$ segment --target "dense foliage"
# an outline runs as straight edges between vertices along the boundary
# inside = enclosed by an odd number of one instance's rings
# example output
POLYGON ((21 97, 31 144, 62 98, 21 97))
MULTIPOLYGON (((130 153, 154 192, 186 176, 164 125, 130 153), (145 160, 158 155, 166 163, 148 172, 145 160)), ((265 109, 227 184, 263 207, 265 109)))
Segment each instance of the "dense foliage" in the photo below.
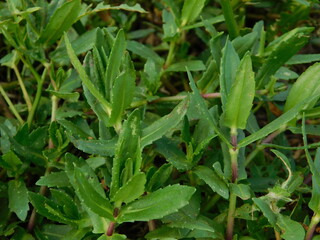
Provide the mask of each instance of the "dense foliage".
POLYGON ((284 239, 288 240, 319 239, 317 225, 320 220, 320 104, 320 61, 319 4, 317 0, 183 0, 121 1, 41 0, 8 0, 0 3, 0 155, 0 239, 28 240, 131 239, 284 239))

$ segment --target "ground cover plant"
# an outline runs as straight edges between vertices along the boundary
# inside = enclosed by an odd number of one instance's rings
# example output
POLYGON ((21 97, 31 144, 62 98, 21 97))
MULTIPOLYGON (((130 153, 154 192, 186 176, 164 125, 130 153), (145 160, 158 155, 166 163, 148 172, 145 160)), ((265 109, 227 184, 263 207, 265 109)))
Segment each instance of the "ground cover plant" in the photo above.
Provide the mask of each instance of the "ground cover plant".
POLYGON ((319 103, 320 93, 319 14, 320 4, 315 0, 256 0, 242 1, 238 0, 116 1, 79 1, 8 0, 0 3, 0 110, 0 239, 28 240, 115 239, 287 239, 320 239, 317 226, 320 220, 320 107, 319 103))

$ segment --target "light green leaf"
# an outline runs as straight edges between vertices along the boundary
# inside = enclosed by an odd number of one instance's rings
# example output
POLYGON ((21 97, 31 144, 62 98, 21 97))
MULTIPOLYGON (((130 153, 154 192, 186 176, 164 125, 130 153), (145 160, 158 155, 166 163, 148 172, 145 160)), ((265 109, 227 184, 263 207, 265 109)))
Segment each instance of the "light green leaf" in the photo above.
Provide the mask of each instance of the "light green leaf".
POLYGON ((240 63, 238 70, 237 70, 235 79, 232 86, 230 94, 228 95, 226 104, 225 111, 224 125, 229 127, 233 129, 245 129, 252 105, 255 93, 255 86, 254 73, 252 70, 252 65, 250 55, 246 54, 240 63))
POLYGON ((236 77, 236 69, 239 69, 240 60, 232 44, 228 39, 222 51, 222 55, 220 67, 220 91, 221 95, 222 107, 225 108, 227 100, 227 98, 231 91, 231 87, 232 87, 236 77))
POLYGON ((131 175, 140 172, 141 161, 140 138, 141 133, 140 124, 140 111, 136 110, 130 114, 128 118, 124 123, 121 130, 116 148, 115 157, 113 161, 112 174, 112 180, 110 190, 110 195, 112 199, 121 186, 121 174, 125 168, 129 161, 131 161, 133 165, 131 171, 126 173, 131 175))
POLYGON ((112 109, 109 124, 112 125, 116 124, 120 122, 121 122, 123 112, 131 103, 134 95, 135 87, 135 72, 134 70, 130 70, 120 74, 115 80, 114 86, 112 90, 112 97, 111 101, 112 109))
POLYGON ((267 202, 260 198, 252 198, 253 202, 257 205, 262 212, 264 216, 268 219, 269 223, 274 227, 276 226, 277 217, 276 215, 271 209, 267 202))
POLYGON ((55 187, 66 187, 70 186, 69 180, 67 174, 63 171, 59 172, 53 172, 48 175, 42 176, 36 183, 36 185, 40 186, 55 187))
POLYGON ((171 64, 166 70, 165 68, 165 72, 184 72, 188 71, 185 69, 187 69, 190 71, 204 71, 206 68, 202 61, 200 60, 191 60, 193 61, 180 62, 171 64))
POLYGON ((118 33, 116 37, 113 45, 111 51, 108 62, 105 79, 106 79, 105 85, 106 89, 106 94, 108 100, 110 98, 111 90, 115 80, 118 75, 122 57, 124 54, 126 47, 126 42, 124 32, 121 28, 118 33))
POLYGON ((229 191, 228 187, 224 181, 211 169, 205 166, 198 166, 193 170, 195 174, 207 184, 208 184, 213 191, 217 193, 224 198, 227 199, 229 198, 229 191))
POLYGON ((81 6, 81 1, 79 0, 71 0, 73 1, 68 1, 66 2, 58 8, 56 10, 53 15, 49 18, 49 21, 44 30, 41 34, 38 40, 38 42, 48 44, 46 45, 51 45, 54 43, 62 36, 63 32, 67 31, 77 19, 79 12, 80 14, 81 6))
POLYGON ((247 200, 251 198, 251 191, 250 186, 243 184, 236 184, 230 183, 230 191, 243 200, 247 200))
POLYGON ((178 35, 179 31, 178 27, 175 21, 175 19, 172 13, 171 12, 164 9, 162 13, 162 18, 164 23, 163 25, 163 29, 164 33, 163 38, 164 41, 172 40, 174 38, 178 35))
POLYGON ((147 191, 152 192, 163 186, 162 185, 170 178, 173 168, 174 167, 170 164, 163 164, 152 176, 150 180, 148 181, 146 189, 147 191))
POLYGON ((195 188, 187 186, 176 185, 172 185, 156 191, 148 195, 125 206, 121 211, 117 219, 118 223, 125 222, 142 221, 146 221, 154 219, 158 219, 177 211, 181 208, 188 204, 191 197, 195 192, 195 188))
POLYGON ((149 126, 142 130, 141 145, 142 149, 156 140, 160 138, 167 133, 167 132, 176 127, 183 118, 187 111, 187 110, 189 103, 189 99, 187 96, 183 101, 176 106, 169 114, 164 116, 158 120, 153 123, 149 126))
MULTIPOLYGON (((316 63, 310 67, 304 72, 301 75, 293 85, 291 89, 287 98, 284 110, 285 112, 291 109, 299 103, 313 96, 318 95, 319 97, 320 91, 320 63, 316 63)), ((316 103, 317 99, 312 100, 314 101, 306 103, 307 108, 312 108, 315 103, 316 103)))
POLYGON ((289 216, 278 214, 277 221, 277 225, 280 227, 281 231, 281 237, 286 240, 303 240, 305 236, 305 231, 302 225, 299 223, 295 221, 291 220, 289 216))
POLYGON ((184 26, 191 22, 193 22, 198 17, 202 10, 204 6, 206 1, 204 0, 185 0, 184 3, 182 10, 181 17, 181 26, 184 26))
POLYGON ((65 42, 68 54, 72 64, 77 71, 83 83, 88 89, 93 96, 100 102, 104 109, 109 115, 111 111, 111 106, 109 102, 108 102, 94 85, 90 79, 89 78, 85 70, 81 64, 75 53, 73 49, 66 33, 65 32, 64 39, 65 37, 65 42))
POLYGON ((256 41, 258 36, 257 32, 252 32, 243 36, 239 36, 232 41, 232 46, 233 44, 234 48, 240 57, 244 56, 247 51, 250 51, 251 53, 251 49, 256 41))
POLYGON ((119 188, 119 189, 115 194, 111 201, 115 202, 115 207, 120 207, 123 202, 127 204, 131 202, 141 196, 144 192, 146 180, 146 177, 144 173, 140 172, 132 177, 126 184, 119 188))
POLYGON ((75 145, 75 147, 84 152, 91 154, 99 155, 104 156, 114 156, 115 150, 115 146, 117 142, 118 139, 116 138, 109 140, 91 140, 77 139, 73 137, 70 137, 71 142, 75 145))
POLYGON ((15 212, 18 217, 22 222, 26 219, 29 208, 28 202, 29 204, 28 195, 28 191, 24 182, 16 179, 17 180, 10 180, 8 183, 8 191, 9 205, 9 209, 13 212, 15 212))
POLYGON ((127 49, 137 55, 145 59, 151 58, 156 64, 161 65, 163 64, 164 60, 164 59, 160 57, 157 53, 150 48, 143 44, 136 41, 128 41, 127 44, 127 49))
POLYGON ((65 100, 69 100, 71 102, 77 102, 80 95, 78 92, 62 92, 58 91, 48 90, 48 92, 57 97, 65 100))

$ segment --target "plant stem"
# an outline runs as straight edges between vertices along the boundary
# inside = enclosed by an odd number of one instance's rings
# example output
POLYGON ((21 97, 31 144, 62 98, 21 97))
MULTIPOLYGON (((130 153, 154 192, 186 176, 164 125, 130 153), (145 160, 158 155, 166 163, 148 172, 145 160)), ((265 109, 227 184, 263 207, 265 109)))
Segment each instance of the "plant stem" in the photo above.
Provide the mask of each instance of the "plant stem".
POLYGON ((176 44, 176 41, 174 40, 173 39, 170 43, 169 50, 165 64, 163 68, 165 69, 170 66, 174 58, 174 52, 176 44))
POLYGON ((276 240, 281 240, 281 238, 280 233, 276 230, 274 230, 275 234, 275 236, 276 240))
POLYGON ((9 107, 9 108, 14 115, 20 123, 21 124, 25 123, 24 122, 20 115, 14 106, 9 97, 8 97, 1 84, 0 85, 0 92, 3 97, 7 103, 9 107))
POLYGON ((239 34, 239 30, 237 25, 230 1, 231 0, 222 0, 220 1, 224 17, 225 17, 225 21, 229 32, 230 38, 232 39, 236 38, 239 34))
POLYGON ((308 229, 305 239, 306 240, 311 240, 313 236, 313 234, 315 230, 317 225, 320 221, 320 216, 318 214, 314 214, 311 220, 311 222, 308 229))
MULTIPOLYGON (((238 175, 238 158, 237 137, 237 129, 235 128, 231 128, 231 138, 232 148, 229 149, 230 156, 231 160, 232 178, 232 183, 237 183, 238 175)), ((232 191, 230 187, 230 192, 229 205, 227 222, 226 239, 227 240, 232 240, 234 225, 234 213, 235 215, 237 197, 232 191)))
POLYGON ((13 65, 13 69, 16 75, 21 89, 29 112, 31 111, 32 105, 30 98, 27 91, 24 83, 21 76, 19 71, 16 65, 13 65))
POLYGON ((149 220, 148 223, 149 232, 154 231, 156 229, 156 225, 155 220, 149 220))
POLYGON ((27 121, 28 122, 28 126, 30 127, 32 122, 37 108, 40 101, 40 100, 42 93, 42 89, 45 78, 47 72, 47 68, 45 68, 43 72, 42 77, 40 79, 37 84, 37 90, 34 102, 33 103, 31 110, 29 113, 27 121))
POLYGON ((234 223, 234 215, 236 208, 236 198, 237 198, 235 194, 231 192, 229 200, 229 208, 228 212, 227 227, 226 236, 226 240, 232 240, 233 235, 234 223))

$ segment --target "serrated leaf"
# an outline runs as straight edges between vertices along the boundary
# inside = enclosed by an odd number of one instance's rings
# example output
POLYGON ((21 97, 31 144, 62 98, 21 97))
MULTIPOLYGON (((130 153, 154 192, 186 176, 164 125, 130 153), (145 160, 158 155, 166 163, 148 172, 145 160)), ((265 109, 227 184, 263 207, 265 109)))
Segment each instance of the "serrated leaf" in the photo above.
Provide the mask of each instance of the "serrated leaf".
POLYGON ((20 180, 10 180, 8 183, 8 190, 9 208, 12 212, 16 213, 16 214, 21 221, 23 221, 26 219, 29 208, 28 191, 24 182, 20 180))
POLYGON ((147 221, 153 219, 158 219, 177 211, 181 208, 187 205, 192 195, 194 194, 195 190, 194 188, 187 186, 176 185, 172 185, 156 191, 144 197, 129 204, 122 208, 117 220, 119 223, 124 222, 143 221, 147 221))
POLYGON ((121 121, 122 115, 124 111, 131 103, 134 95, 135 85, 135 72, 134 70, 130 70, 120 74, 115 80, 115 82, 112 91, 112 98, 111 102, 112 108, 109 124, 112 125, 119 123, 121 121))
POLYGON ((227 100, 227 98, 231 91, 231 87, 232 87, 236 77, 236 71, 239 67, 240 61, 239 57, 234 48, 232 44, 228 39, 222 51, 222 54, 220 66, 220 87, 221 99, 223 108, 225 108, 227 100))
POLYGON ((238 69, 236 73, 236 76, 229 94, 227 98, 225 110, 224 125, 229 127, 233 129, 245 129, 250 112, 255 93, 255 86, 254 73, 252 70, 252 65, 250 55, 247 53, 241 61, 238 69))
POLYGON ((183 26, 187 25, 187 23, 193 22, 198 17, 202 10, 204 6, 206 1, 204 0, 185 0, 183 6, 181 14, 181 26, 183 26))
POLYGON ((141 161, 140 138, 141 133, 140 124, 140 112, 137 110, 130 114, 128 118, 124 123, 120 133, 113 162, 112 173, 112 180, 110 190, 111 199, 121 186, 121 182, 120 180, 122 172, 126 165, 126 161, 132 161, 133 167, 131 174, 138 173, 140 170, 141 161))
POLYGON ((100 195, 92 186, 89 182, 88 180, 80 170, 76 168, 74 168, 75 185, 74 188, 75 188, 82 203, 86 205, 87 209, 88 208, 95 213, 110 220, 113 220, 113 208, 107 198, 100 195))
POLYGON ((49 21, 44 30, 41 34, 38 40, 38 42, 42 43, 46 43, 47 45, 51 45, 62 36, 63 32, 64 32, 70 28, 75 21, 76 21, 81 9, 81 1, 79 0, 73 0, 64 3, 58 8, 56 10, 52 16, 50 17, 49 21))
POLYGON ((36 183, 36 185, 40 186, 55 187, 66 187, 70 186, 69 180, 67 174, 63 171, 59 172, 53 172, 48 175, 42 176, 36 183))
POLYGON ((146 178, 145 174, 140 172, 132 177, 129 181, 126 182, 126 184, 119 188, 119 189, 115 194, 111 201, 115 202, 115 206, 116 206, 120 207, 123 202, 127 204, 131 202, 141 196, 144 192, 146 180, 146 178))
POLYGON ((111 90, 113 86, 115 80, 119 73, 120 63, 121 65, 121 59, 126 49, 126 42, 124 32, 121 28, 118 33, 116 37, 113 45, 111 50, 107 66, 105 79, 106 79, 105 85, 106 89, 106 94, 108 100, 110 98, 111 90))
POLYGON ((170 64, 170 66, 164 70, 166 71, 164 72, 184 72, 188 71, 185 69, 187 69, 190 71, 204 71, 206 68, 202 61, 200 60, 190 60, 192 61, 181 62, 170 64))
POLYGON ((207 184, 208 184, 213 191, 217 193, 224 198, 227 199, 229 198, 229 191, 228 187, 224 181, 211 169, 205 166, 197 166, 193 171, 195 174, 207 184))
POLYGON ((156 140, 160 138, 167 133, 167 132, 176 127, 183 118, 187 111, 187 110, 189 103, 189 99, 187 96, 183 101, 176 106, 169 114, 164 116, 158 120, 154 122, 149 126, 142 130, 141 145, 142 149, 156 140))

